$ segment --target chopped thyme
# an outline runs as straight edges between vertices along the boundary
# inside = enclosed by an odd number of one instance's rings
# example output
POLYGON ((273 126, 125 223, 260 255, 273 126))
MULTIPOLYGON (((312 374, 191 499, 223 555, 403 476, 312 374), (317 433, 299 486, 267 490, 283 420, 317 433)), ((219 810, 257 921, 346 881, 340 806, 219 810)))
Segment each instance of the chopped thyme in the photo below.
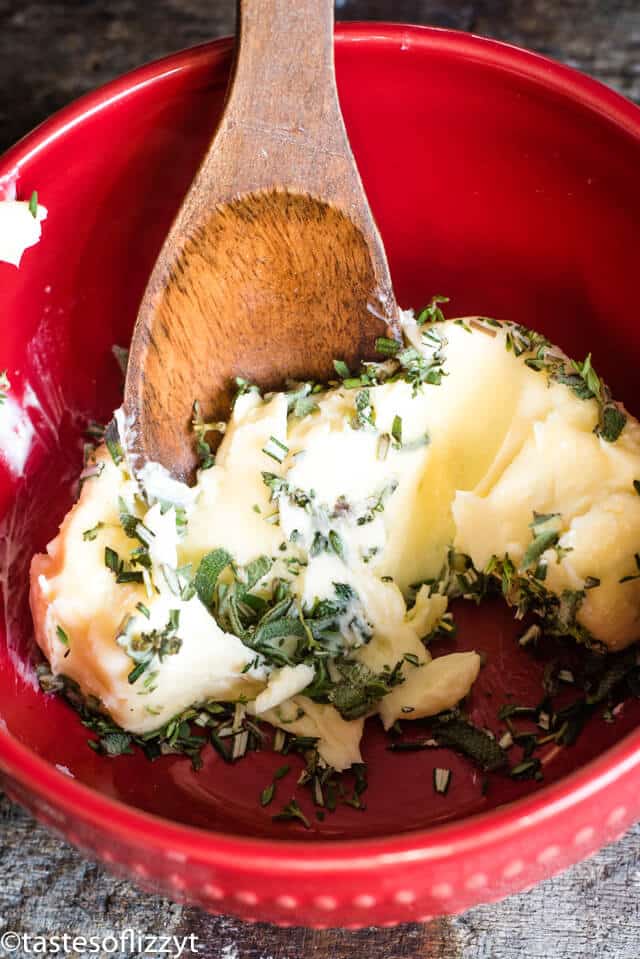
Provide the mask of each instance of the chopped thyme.
POLYGON ((0 371, 0 406, 4 403, 6 399, 11 386, 8 376, 6 368, 5 370, 0 371))
POLYGON ((31 195, 28 203, 28 207, 29 211, 34 218, 37 219, 38 209, 38 191, 34 190, 31 195))

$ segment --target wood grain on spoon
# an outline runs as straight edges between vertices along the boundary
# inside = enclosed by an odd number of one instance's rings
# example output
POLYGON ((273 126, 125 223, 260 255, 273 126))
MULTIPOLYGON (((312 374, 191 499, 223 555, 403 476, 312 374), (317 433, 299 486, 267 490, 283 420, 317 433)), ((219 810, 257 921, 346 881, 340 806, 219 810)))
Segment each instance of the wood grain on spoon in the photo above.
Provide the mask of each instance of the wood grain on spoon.
POLYGON ((129 443, 135 469, 157 460, 179 478, 191 480, 197 461, 189 425, 193 401, 198 398, 207 416, 221 420, 228 416, 233 378, 240 375, 269 390, 281 386, 287 378, 327 379, 335 357, 352 364, 373 353, 374 339, 395 323, 396 309, 384 249, 370 211, 347 137, 336 92, 333 57, 333 0, 240 0, 239 40, 235 66, 225 111, 210 147, 159 256, 140 307, 132 341, 125 392, 125 411, 132 425, 129 443))

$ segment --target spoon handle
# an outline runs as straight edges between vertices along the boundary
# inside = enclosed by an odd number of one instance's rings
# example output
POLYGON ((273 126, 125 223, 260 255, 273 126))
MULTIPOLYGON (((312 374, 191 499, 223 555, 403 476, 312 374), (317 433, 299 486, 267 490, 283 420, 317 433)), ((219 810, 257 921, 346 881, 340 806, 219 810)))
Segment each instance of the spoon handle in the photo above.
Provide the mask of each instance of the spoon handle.
MULTIPOLYGON (((195 183, 200 196, 208 192, 220 202, 228 202, 243 194, 273 188, 311 194, 336 203, 365 228, 373 229, 361 182, 350 148, 338 100, 334 66, 334 0, 239 0, 239 27, 236 56, 224 114, 195 183)), ((188 215, 182 226, 189 227, 188 215)))
MULTIPOLYGON (((265 152, 284 141, 287 151, 310 150, 316 153, 335 141, 339 150, 345 141, 335 81, 333 29, 334 25, 333 0, 240 0, 238 50, 227 110, 227 122, 240 130, 252 146, 263 142, 265 152)), ((258 148, 255 160, 267 164, 268 156, 258 148)))

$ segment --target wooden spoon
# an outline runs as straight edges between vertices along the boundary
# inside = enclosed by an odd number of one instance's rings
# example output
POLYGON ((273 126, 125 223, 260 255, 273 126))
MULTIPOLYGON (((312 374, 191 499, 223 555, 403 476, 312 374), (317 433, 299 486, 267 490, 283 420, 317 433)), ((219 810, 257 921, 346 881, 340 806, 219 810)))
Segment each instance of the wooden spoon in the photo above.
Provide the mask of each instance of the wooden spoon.
POLYGON ((159 255, 141 304, 132 340, 125 390, 125 413, 131 426, 127 443, 136 472, 148 461, 158 461, 179 479, 191 480, 197 463, 190 423, 193 401, 199 400, 209 419, 227 419, 234 377, 241 376, 268 390, 281 387, 286 379, 326 379, 332 374, 334 357, 352 364, 372 355, 375 337, 393 330, 397 311, 383 245, 371 214, 347 137, 337 97, 333 52, 333 0, 240 0, 239 38, 236 61, 224 114, 208 151, 159 255))

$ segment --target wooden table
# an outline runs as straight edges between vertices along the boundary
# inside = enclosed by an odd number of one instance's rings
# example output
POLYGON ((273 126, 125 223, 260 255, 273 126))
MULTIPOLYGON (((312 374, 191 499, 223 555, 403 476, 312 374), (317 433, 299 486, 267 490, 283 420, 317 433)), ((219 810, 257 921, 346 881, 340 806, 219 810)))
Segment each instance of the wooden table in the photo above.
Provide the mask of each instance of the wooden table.
MULTIPOLYGON (((2 798, 0 802, 0 929, 34 934, 113 935, 130 928, 145 933, 197 937, 200 956, 215 959, 418 959, 565 959, 640 959, 640 827, 636 827, 623 840, 561 876, 497 905, 478 907, 457 918, 387 930, 340 931, 278 930, 264 925, 249 926, 227 917, 214 917, 142 893, 126 881, 116 879, 34 823, 28 815, 2 798)), ((64 2, 0 0, 0 151, 58 107, 125 70, 173 50, 232 31, 235 0, 79 0, 64 2)), ((337 0, 339 18, 400 20, 460 28, 518 43, 568 62, 640 101, 640 0, 337 0)), ((136 951, 124 950, 111 955, 134 956, 136 951)))

